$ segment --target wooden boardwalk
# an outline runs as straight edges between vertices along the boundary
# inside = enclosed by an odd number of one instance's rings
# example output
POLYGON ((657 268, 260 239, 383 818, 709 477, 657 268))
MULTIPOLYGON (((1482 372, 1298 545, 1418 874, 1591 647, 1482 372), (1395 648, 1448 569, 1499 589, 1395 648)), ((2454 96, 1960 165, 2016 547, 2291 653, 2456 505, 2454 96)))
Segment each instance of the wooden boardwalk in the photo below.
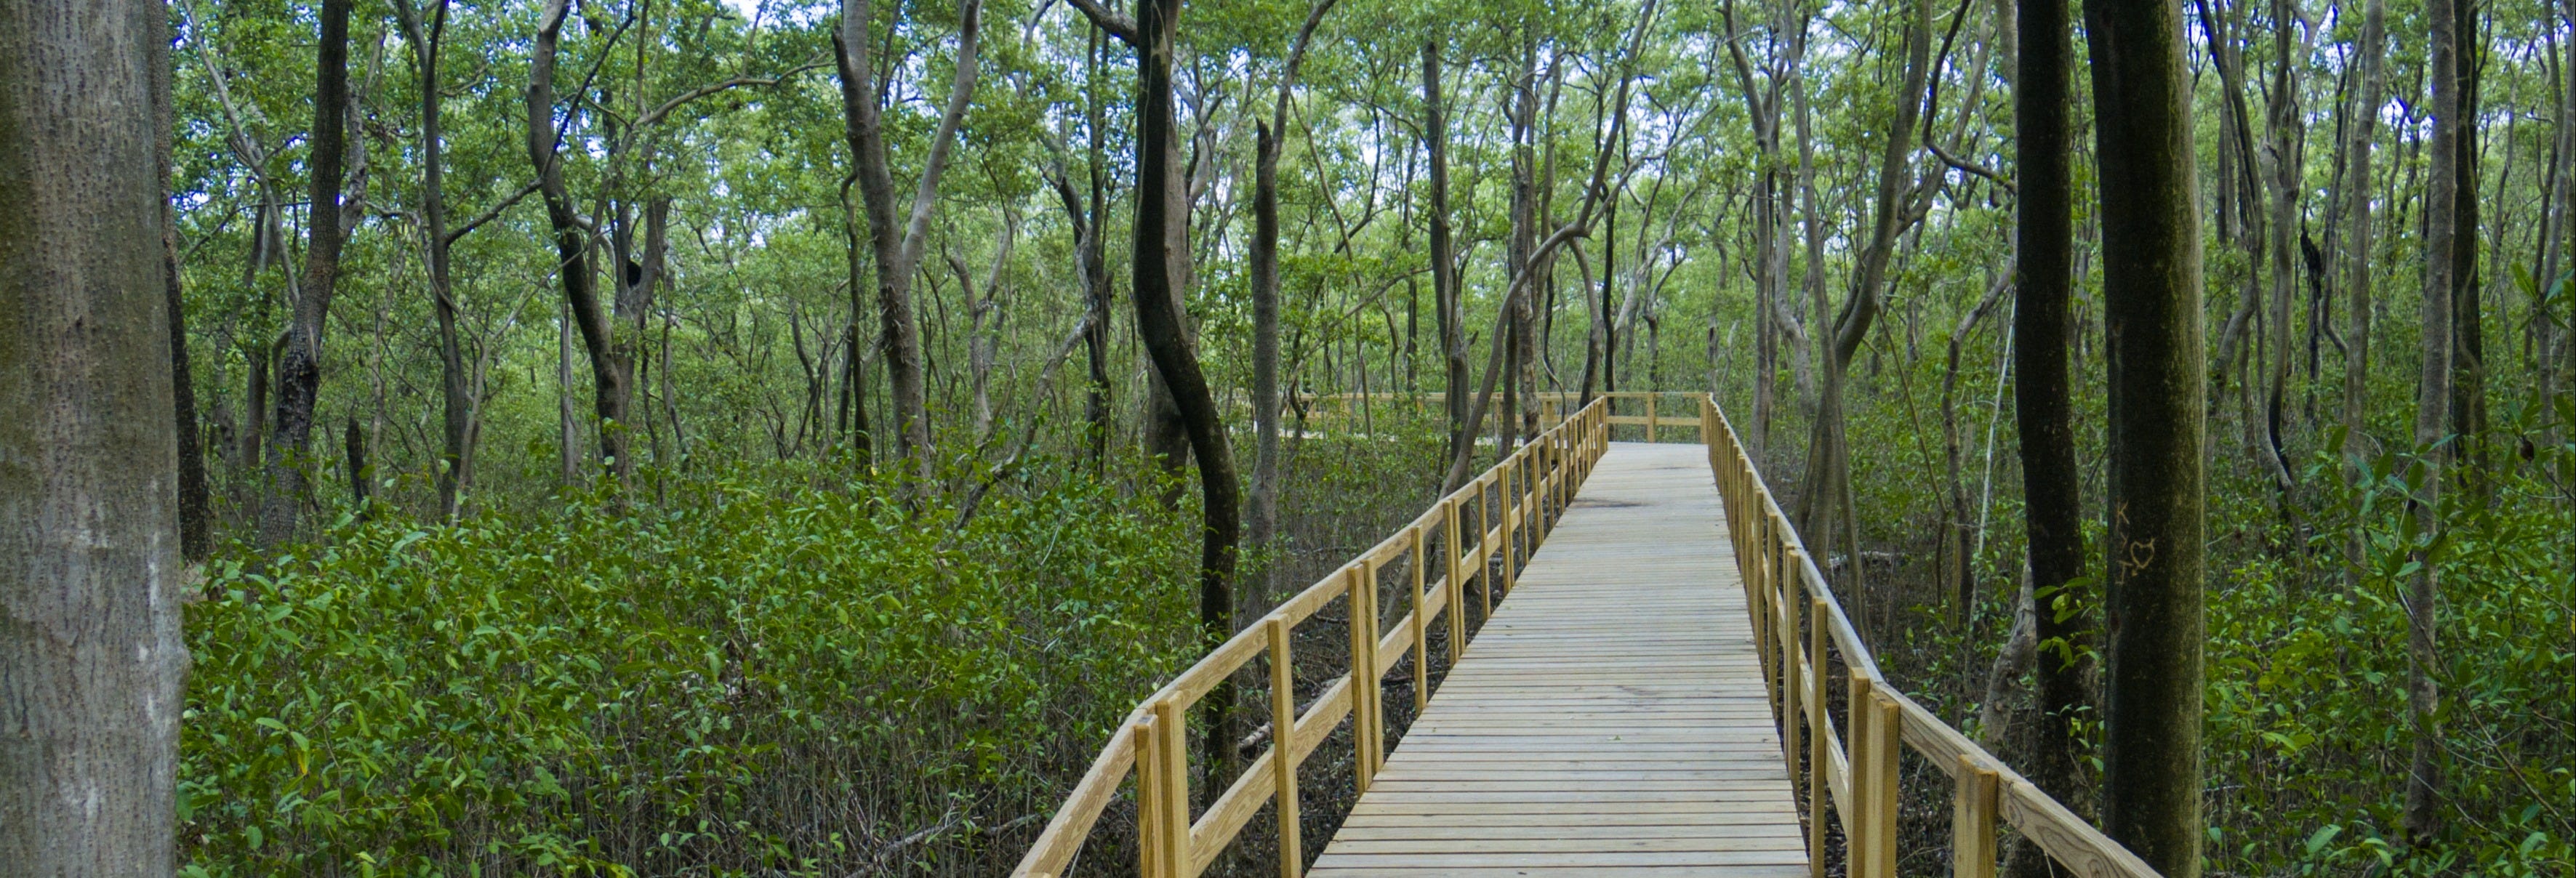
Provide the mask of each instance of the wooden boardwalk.
POLYGON ((1804 835, 1769 708, 1738 573, 1726 536, 1704 446, 1614 442, 1571 506, 1394 751, 1310 873, 1325 878, 1464 876, 1710 876, 1788 878, 1808 875, 1804 835))

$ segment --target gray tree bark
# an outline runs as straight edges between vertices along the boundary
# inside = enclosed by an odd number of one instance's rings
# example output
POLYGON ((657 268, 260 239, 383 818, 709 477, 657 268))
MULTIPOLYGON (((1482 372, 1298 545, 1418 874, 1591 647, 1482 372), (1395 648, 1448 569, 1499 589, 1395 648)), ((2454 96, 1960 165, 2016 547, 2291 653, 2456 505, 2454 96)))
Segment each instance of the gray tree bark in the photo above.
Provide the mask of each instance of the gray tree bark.
POLYGON ((0 0, 0 375, 0 411, 0 544, 0 708, 0 873, 36 876, 167 876, 173 874, 177 732, 188 653, 181 635, 182 573, 166 263, 159 247, 168 209, 159 169, 168 156, 168 12, 157 2, 77 4, 0 0))
POLYGON ((835 40, 846 126, 845 136, 852 151, 872 245, 881 328, 899 453, 909 460, 915 475, 926 480, 931 476, 931 440, 920 330, 910 297, 911 274, 920 261, 940 182, 977 79, 981 2, 966 0, 961 6, 954 80, 906 217, 897 217, 892 176, 878 104, 881 99, 869 56, 872 7, 868 0, 846 0, 835 40))

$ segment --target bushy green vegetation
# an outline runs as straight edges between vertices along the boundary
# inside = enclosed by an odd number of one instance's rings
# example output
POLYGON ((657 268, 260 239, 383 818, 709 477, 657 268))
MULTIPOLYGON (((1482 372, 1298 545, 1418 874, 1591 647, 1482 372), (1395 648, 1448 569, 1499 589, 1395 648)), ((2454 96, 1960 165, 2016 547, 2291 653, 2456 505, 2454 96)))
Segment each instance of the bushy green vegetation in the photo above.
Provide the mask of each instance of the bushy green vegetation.
POLYGON ((1035 465, 1046 490, 993 494, 962 527, 940 499, 910 513, 885 484, 794 465, 737 468, 720 475, 674 480, 667 500, 616 512, 598 497, 572 498, 551 512, 483 515, 446 527, 391 516, 334 527, 322 542, 264 562, 244 551, 220 561, 186 627, 196 659, 183 731, 182 837, 192 874, 840 874, 924 856, 987 872, 1018 852, 989 850, 984 831, 1043 820, 1055 795, 1131 705, 1192 655, 1187 520, 1073 466, 1035 465), (933 827, 937 837, 890 849, 897 839, 933 827))

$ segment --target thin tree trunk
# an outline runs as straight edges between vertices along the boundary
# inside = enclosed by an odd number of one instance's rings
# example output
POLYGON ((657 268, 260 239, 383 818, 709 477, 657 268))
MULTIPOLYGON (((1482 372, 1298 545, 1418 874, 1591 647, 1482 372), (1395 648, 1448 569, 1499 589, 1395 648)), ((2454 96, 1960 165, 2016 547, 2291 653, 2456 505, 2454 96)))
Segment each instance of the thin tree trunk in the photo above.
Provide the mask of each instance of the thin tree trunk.
MULTIPOLYGON (((174 423, 177 452, 177 509, 182 559, 192 564, 204 562, 211 554, 210 494, 188 347, 175 202, 168 197, 172 173, 172 152, 166 144, 159 149, 158 173, 164 195, 162 202, 161 249, 170 351, 174 423)), ((156 131, 168 137, 176 128, 166 71, 156 83, 156 131)))
POLYGON ((315 112, 310 149, 309 241, 300 296, 295 297, 283 355, 277 363, 276 407, 267 464, 267 488, 262 503, 259 534, 262 546, 274 546, 292 536, 306 488, 306 461, 320 381, 320 361, 329 303, 335 289, 345 230, 340 218, 349 107, 347 80, 349 0, 324 0, 319 13, 320 34, 316 50, 315 112))
POLYGON ((2291 470, 2283 432, 2292 360, 2292 312, 2298 196, 2304 187, 2305 165, 2301 157, 2302 132, 2293 67, 2295 14, 2291 0, 2273 0, 2275 72, 2268 110, 2273 155, 2270 164, 2274 172, 2270 240, 2270 355, 2264 411, 2262 460, 2272 479, 2285 521, 2297 519, 2295 497, 2296 480, 2291 470))
POLYGON ((1467 388, 1469 381, 1468 352, 1452 247, 1448 185, 1447 130, 1440 79, 1441 67, 1438 43, 1426 42, 1423 47, 1423 86, 1426 122, 1425 136, 1429 165, 1429 252, 1444 369, 1444 403, 1448 422, 1449 457, 1454 460, 1466 455, 1474 440, 1469 431, 1467 388))
POLYGON ((471 405, 457 322, 458 312, 450 279, 450 249, 443 184, 444 171, 442 105, 438 67, 449 6, 446 0, 436 0, 426 29, 410 0, 396 0, 395 5, 406 43, 411 47, 418 85, 423 177, 421 198, 425 256, 438 334, 442 398, 442 455, 436 476, 441 518, 453 519, 461 512, 461 495, 471 484, 471 454, 467 446, 471 405))
MULTIPOLYGON (((1268 549, 1276 531, 1279 454, 1278 416, 1281 410, 1279 379, 1280 351, 1278 259, 1279 236, 1277 164, 1292 91, 1311 38, 1321 19, 1339 0, 1317 0, 1299 31, 1281 68, 1272 120, 1257 124, 1253 240, 1249 256, 1253 305, 1253 415, 1258 438, 1248 514, 1249 541, 1256 551, 1268 549)), ((1269 586, 1275 565, 1263 564, 1260 585, 1269 586)))
MULTIPOLYGON (((2014 399, 2025 496, 2029 586, 2033 601, 2052 609, 2034 613, 2034 640, 2069 645, 2035 653, 2036 704, 2017 738, 2025 744, 2016 762, 2023 774, 2060 802, 2080 802, 2084 786, 2073 725, 2089 706, 2084 667, 2072 657, 2081 654, 2092 624, 2083 614, 2057 612, 2056 607, 2082 608, 2092 600, 2066 591, 2085 574, 2080 482, 2072 420, 2072 378, 2069 364, 2073 276, 2071 29, 2067 0, 2018 0, 2014 104, 2016 140, 2016 298, 2013 329, 2014 399)), ((2024 839, 2008 857, 2015 875, 2037 878, 2050 872, 2046 858, 2024 839)))
POLYGON ((2407 602, 2409 674, 2407 687, 2413 748, 2405 786, 2403 828, 2411 845, 2427 845, 2438 828, 2441 786, 2435 615, 2439 573, 2436 561, 2425 547, 2439 536, 2444 454, 2440 444, 2450 423, 2453 315, 2450 293, 2457 283, 2461 133, 2468 124, 2461 86, 2460 11, 2458 0, 2430 0, 2424 10, 2429 28, 2431 140, 2427 156, 2429 168, 2424 204, 2425 214, 2421 358, 2413 439, 2417 455, 2416 494, 2410 505, 2417 524, 2417 543, 2408 553, 2418 568, 2410 579, 2407 602))
POLYGON ((171 876, 175 866, 174 824, 182 682, 190 657, 181 629, 184 580, 180 525, 166 253, 145 245, 163 236, 170 212, 161 171, 170 154, 169 11, 159 2, 69 4, 0 0, 0 375, 0 409, 10 413, 0 448, 0 619, 0 763, 0 870, 27 875, 171 876))
MULTIPOLYGON (((577 211, 562 174, 560 147, 563 135, 555 123, 554 75, 562 26, 569 11, 569 0, 551 0, 543 11, 531 58, 527 99, 527 148, 552 232, 558 263, 554 266, 564 297, 568 324, 578 331, 591 366, 602 460, 623 483, 631 471, 628 407, 631 393, 624 380, 631 372, 620 363, 609 315, 599 296, 590 229, 577 211)), ((575 443, 572 431, 567 428, 561 445, 568 456, 575 443)), ((563 474, 568 485, 577 474, 569 461, 563 474)), ((565 380, 567 402, 569 407, 569 380, 565 380)))
POLYGON ((931 440, 920 329, 910 296, 911 275, 922 253, 940 181, 956 140, 956 133, 970 104, 977 75, 981 0, 966 0, 961 4, 954 80, 918 180, 908 217, 898 219, 889 158, 878 105, 882 97, 870 60, 872 13, 871 0, 844 0, 841 23, 834 34, 846 130, 870 231, 880 318, 899 454, 907 458, 916 478, 931 478, 931 440))
MULTIPOLYGON (((2373 233, 2371 199, 2375 129, 2386 86, 2384 51, 2387 42, 2385 0, 2367 0, 2359 44, 2354 49, 2360 61, 2362 82, 2351 131, 2349 192, 2347 305, 2349 326, 2347 333, 2342 422, 2344 437, 2338 452, 2347 462, 2346 475, 2355 484, 2367 476, 2367 385, 2371 329, 2373 233)), ((2355 526, 2347 538, 2346 590, 2357 588, 2366 558, 2365 531, 2355 526)))
POLYGON ((2169 878, 2196 878, 2202 867, 2201 739, 2203 683, 2204 405, 2201 267, 2189 88, 2180 3, 2086 0, 2086 29, 2095 107, 2121 109, 2096 118, 2108 376, 2109 583, 2106 600, 2103 824, 2107 833, 2169 878))

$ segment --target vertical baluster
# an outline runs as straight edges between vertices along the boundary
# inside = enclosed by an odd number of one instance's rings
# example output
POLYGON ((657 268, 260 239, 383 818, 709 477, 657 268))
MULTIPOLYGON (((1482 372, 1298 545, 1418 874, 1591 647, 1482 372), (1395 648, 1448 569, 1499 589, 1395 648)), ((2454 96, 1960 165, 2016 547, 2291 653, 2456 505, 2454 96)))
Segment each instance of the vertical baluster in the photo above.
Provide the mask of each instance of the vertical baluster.
POLYGON ((1847 796, 1837 809, 1846 835, 1846 860, 1850 878, 1878 878, 1867 870, 1870 835, 1875 827, 1866 817, 1875 810, 1871 807, 1878 775, 1872 764, 1877 751, 1871 745, 1870 727, 1876 716, 1871 697, 1872 681, 1863 673, 1854 670, 1849 676, 1845 739, 1847 796))
POLYGON ((1448 632, 1448 657, 1453 667, 1461 658, 1465 637, 1465 595, 1459 558, 1462 547, 1459 522, 1460 504, 1456 494, 1443 500, 1443 526, 1445 533, 1443 544, 1444 590, 1446 595, 1448 632))
POLYGON ((1299 800, 1297 789, 1296 714, 1290 627, 1285 616, 1274 614, 1263 620, 1269 647, 1272 731, 1273 775, 1280 878, 1299 878, 1302 867, 1302 841, 1299 800))
POLYGON ((1515 560, 1516 542, 1519 520, 1519 506, 1515 492, 1513 459, 1506 459, 1506 465, 1499 468, 1499 486, 1498 497, 1501 507, 1502 527, 1498 544, 1502 575, 1502 592, 1506 599, 1516 586, 1517 574, 1515 560))
POLYGON ((1481 619, 1490 620, 1492 613, 1492 583, 1489 560, 1493 552, 1492 530, 1492 509, 1487 498, 1487 490, 1491 482, 1486 477, 1480 477, 1473 483, 1476 514, 1474 565, 1471 574, 1478 586, 1477 591, 1480 605, 1481 619))
POLYGON ((1383 744, 1379 723, 1382 706, 1376 650, 1379 633, 1375 601, 1376 572, 1373 564, 1364 559, 1349 567, 1350 585, 1351 686, 1353 701, 1353 726, 1355 734, 1356 790, 1365 795, 1377 767, 1376 752, 1383 744))
POLYGON ((1995 878, 1998 852, 1995 831, 1995 821, 1999 795, 1999 774, 1995 771, 1980 766, 1965 753, 1958 755, 1958 767, 1955 776, 1957 784, 1953 806, 1953 878, 1995 878))
POLYGON ((1826 834, 1825 807, 1830 795, 1827 774, 1830 738, 1826 731, 1827 689, 1826 645, 1827 625, 1826 605, 1821 597, 1810 598, 1810 626, 1808 644, 1809 688, 1805 705, 1809 727, 1808 776, 1808 850, 1810 861, 1810 878, 1823 878, 1826 834))
POLYGON ((1428 627, 1425 597, 1425 570, 1428 560, 1423 527, 1416 525, 1409 528, 1411 597, 1411 627, 1413 664, 1412 677, 1416 715, 1426 707, 1429 694, 1427 671, 1429 656, 1427 638, 1428 627))
POLYGON ((1778 714, 1782 719, 1784 752, 1788 774, 1793 785, 1798 782, 1802 743, 1802 722, 1806 700, 1803 695, 1804 678, 1799 659, 1800 612, 1795 590, 1785 581, 1779 586, 1784 625, 1778 655, 1783 670, 1781 691, 1782 699, 1778 707, 1778 714))

